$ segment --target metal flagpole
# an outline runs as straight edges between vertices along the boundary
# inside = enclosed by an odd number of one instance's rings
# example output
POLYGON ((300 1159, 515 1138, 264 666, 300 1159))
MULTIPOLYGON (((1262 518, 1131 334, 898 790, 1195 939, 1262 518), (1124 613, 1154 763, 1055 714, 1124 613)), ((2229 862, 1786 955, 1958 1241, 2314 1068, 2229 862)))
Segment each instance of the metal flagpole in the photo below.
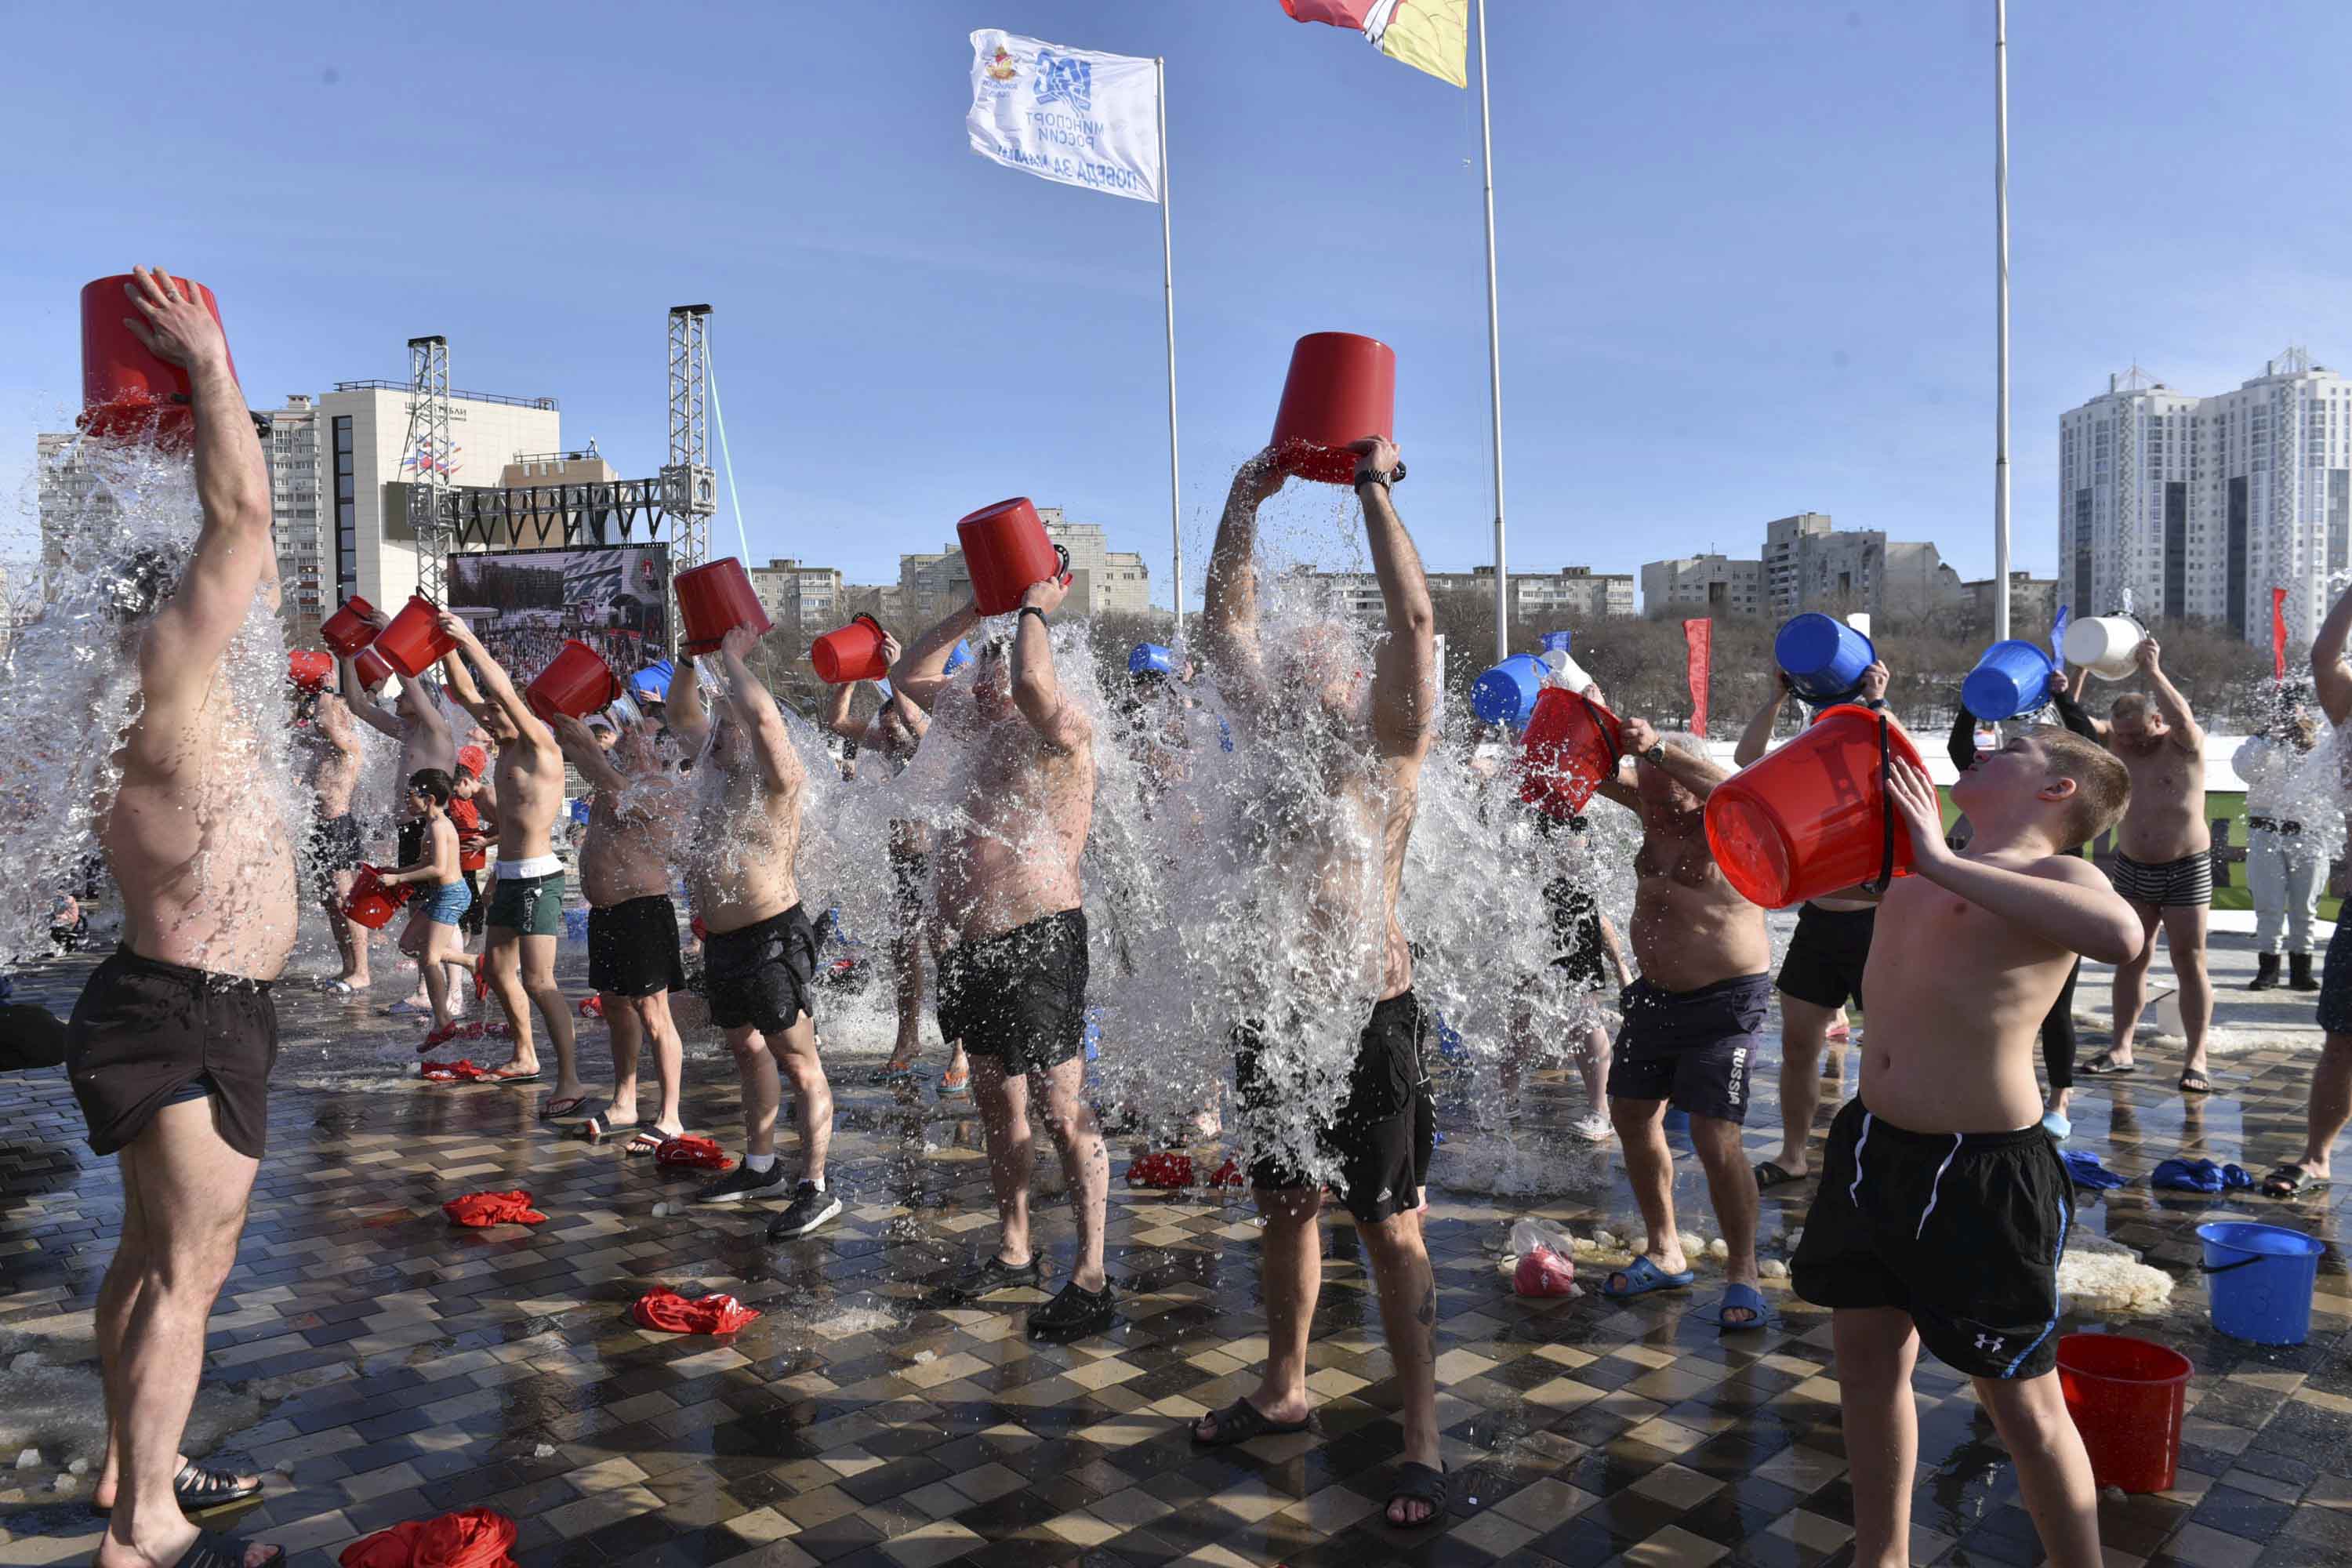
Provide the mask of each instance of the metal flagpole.
MULTIPOLYGON (((2010 312, 2009 220, 2007 195, 2007 127, 2006 0, 1996 0, 1996 183, 1998 271, 1997 426, 1996 449, 1994 640, 2007 640, 2011 635, 2010 575, 2010 312)), ((2075 614, 2087 614, 2087 607, 2077 605, 2075 614)))
POLYGON ((1485 0, 1478 0, 1480 102, 1484 162, 1487 297, 1489 320, 1490 387, 1495 494, 1496 655, 1498 663, 1509 656, 1509 595, 1507 568, 1499 358, 1499 330, 1496 278, 1493 161, 1488 83, 1485 0))
POLYGON ((1163 288, 1167 350, 1171 543, 1173 563, 1174 640, 1181 647, 1184 637, 1184 572, 1181 526, 1176 372, 1172 291, 1172 246, 1165 101, 1164 58, 1155 58, 1160 153, 1160 201, 1162 216, 1163 245, 1163 288))

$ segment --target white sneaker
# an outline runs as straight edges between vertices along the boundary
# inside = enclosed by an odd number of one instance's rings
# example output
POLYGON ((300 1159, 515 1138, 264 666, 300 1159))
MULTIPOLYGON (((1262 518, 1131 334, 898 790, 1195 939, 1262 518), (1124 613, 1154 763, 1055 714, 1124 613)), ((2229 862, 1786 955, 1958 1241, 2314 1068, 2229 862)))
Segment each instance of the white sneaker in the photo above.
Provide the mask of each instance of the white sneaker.
POLYGON ((1591 1112, 1571 1124, 1571 1130, 1580 1137, 1594 1142, 1607 1142, 1613 1134, 1613 1125, 1607 1117, 1597 1112, 1591 1112))

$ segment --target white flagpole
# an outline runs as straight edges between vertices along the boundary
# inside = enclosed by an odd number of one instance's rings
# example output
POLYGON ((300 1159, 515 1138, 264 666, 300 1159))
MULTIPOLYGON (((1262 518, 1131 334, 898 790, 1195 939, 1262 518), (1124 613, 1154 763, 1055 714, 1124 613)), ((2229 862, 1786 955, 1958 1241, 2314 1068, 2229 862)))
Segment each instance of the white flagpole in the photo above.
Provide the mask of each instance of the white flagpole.
POLYGON ((1174 640, 1181 647, 1184 639, 1184 574, 1181 523, 1175 347, 1172 291, 1172 240, 1165 101, 1164 58, 1155 58, 1160 156, 1160 204, 1162 215, 1163 260, 1163 293, 1165 312, 1171 484, 1171 520, 1173 568, 1174 640))
POLYGON ((1480 104, 1484 158, 1487 300, 1489 319, 1490 390, 1495 489, 1496 657, 1498 663, 1509 656, 1509 596, 1506 549, 1498 319, 1491 120, 1489 103, 1485 0, 1478 0, 1480 104))
POLYGON ((1996 182, 1998 273, 1997 421, 1996 449, 1994 639, 2006 640, 2011 637, 2010 574, 2010 313, 2009 221, 2007 196, 2007 88, 2005 0, 1996 0, 1996 182))

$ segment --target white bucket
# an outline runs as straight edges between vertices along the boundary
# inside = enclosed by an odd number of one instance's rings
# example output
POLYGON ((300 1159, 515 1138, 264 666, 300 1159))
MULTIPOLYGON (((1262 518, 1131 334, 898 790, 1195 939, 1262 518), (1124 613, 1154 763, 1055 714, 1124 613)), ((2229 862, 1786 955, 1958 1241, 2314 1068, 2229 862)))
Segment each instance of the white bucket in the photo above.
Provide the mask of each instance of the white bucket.
POLYGON ((2109 616, 2074 620, 2065 634, 2063 651, 2066 661, 2107 680, 2121 680, 2135 673, 2134 652, 2147 635, 2137 620, 2126 616, 2109 616))
POLYGON ((2157 1030, 2160 1036, 2168 1037, 2185 1037, 2185 1022, 2182 1016, 2177 990, 2165 993, 2154 999, 2153 1007, 2157 1030))
POLYGON ((1565 649, 1555 648, 1545 651, 1541 657, 1549 668, 1557 684, 1572 692, 1580 694, 1593 683, 1591 677, 1582 669, 1565 649))
POLYGON ((1853 612, 1844 616, 1845 624, 1852 629, 1865 637, 1871 637, 1871 615, 1867 612, 1853 612))

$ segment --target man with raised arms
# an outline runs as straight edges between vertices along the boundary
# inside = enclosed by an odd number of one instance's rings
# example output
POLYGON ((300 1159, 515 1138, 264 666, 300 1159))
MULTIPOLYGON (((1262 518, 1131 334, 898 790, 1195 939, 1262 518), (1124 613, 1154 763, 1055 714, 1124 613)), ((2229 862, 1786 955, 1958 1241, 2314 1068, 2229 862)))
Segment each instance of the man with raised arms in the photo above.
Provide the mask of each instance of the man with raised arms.
POLYGON ((351 808, 363 761, 352 710, 339 691, 357 688, 348 660, 338 668, 339 685, 320 691, 311 705, 310 724, 298 733, 317 807, 309 847, 314 890, 338 947, 341 962, 340 974, 320 984, 320 988, 339 995, 364 994, 372 983, 368 929, 346 916, 342 909, 357 868, 366 862, 365 836, 351 808))
POLYGON ((110 1436, 93 1500, 109 1514, 96 1568, 155 1568, 195 1558, 227 1568, 260 1568, 284 1560, 281 1550, 199 1531, 183 1510, 212 1508, 257 1493, 259 1479, 205 1471, 178 1454, 204 1360, 206 1320, 235 1260, 266 1136, 268 1080, 278 1051, 274 983, 297 936, 297 869, 284 823, 253 806, 254 767, 281 716, 239 713, 222 664, 259 597, 274 616, 278 603, 269 474, 217 322, 167 273, 139 268, 125 290, 138 316, 124 322, 155 355, 189 372, 200 530, 185 565, 156 550, 122 563, 113 607, 125 657, 136 656, 142 705, 114 753, 121 772, 110 797, 95 801, 99 839, 123 900, 121 944, 90 975, 67 1029, 67 1067, 97 1155, 120 1154, 124 1217, 118 1249, 100 1287, 94 1317, 110 1436))
MULTIPOLYGON (((1435 1294, 1419 1209, 1434 1133, 1423 1046, 1425 1022, 1412 989, 1412 954, 1395 911, 1422 769, 1436 729, 1433 610, 1419 555, 1392 503, 1391 488, 1402 470, 1396 447, 1382 437, 1356 442, 1355 485, 1387 619, 1367 690, 1342 627, 1292 649, 1260 646, 1256 511, 1286 481, 1270 451, 1258 455, 1237 472, 1212 554, 1202 622, 1209 667, 1244 731, 1244 744, 1273 746, 1307 729, 1334 736, 1329 785, 1351 828, 1276 847, 1265 872, 1310 889, 1328 919, 1298 936, 1330 947, 1332 931, 1374 931, 1361 951, 1319 952, 1309 961, 1355 994, 1366 1013, 1347 1100, 1318 1134, 1320 1149, 1339 1169, 1329 1188, 1351 1213, 1370 1259, 1401 1405, 1404 1453, 1384 1514, 1391 1525, 1419 1528, 1444 1515, 1447 1494, 1435 1409, 1435 1294), (1366 888, 1377 888, 1378 910, 1359 907, 1366 888)), ((1256 1389, 1195 1424, 1195 1441, 1218 1447, 1307 1426, 1307 1345, 1321 1280, 1321 1187, 1306 1173, 1264 1158, 1249 1173, 1264 1223, 1261 1273, 1268 1322, 1268 1358, 1256 1389)), ((1258 1059, 1281 1048, 1279 1018, 1237 1028, 1236 1085, 1245 1109, 1265 1115, 1273 1091, 1258 1059)))
POLYGON ((746 663, 759 643, 752 631, 736 626, 721 641, 719 700, 708 707, 694 659, 681 659, 670 691, 669 721, 684 744, 706 759, 695 774, 684 862, 694 908, 705 927, 704 991, 713 1024, 724 1030, 741 1080, 747 1148, 741 1163, 703 1188, 698 1201, 720 1204, 778 1195, 787 1177, 774 1149, 782 1077, 792 1079, 803 1166, 787 1207, 769 1223, 770 1241, 803 1237, 838 1215, 843 1205, 825 1179, 835 1104, 817 1046, 810 997, 818 942, 797 888, 796 865, 808 777, 774 700, 746 663))

